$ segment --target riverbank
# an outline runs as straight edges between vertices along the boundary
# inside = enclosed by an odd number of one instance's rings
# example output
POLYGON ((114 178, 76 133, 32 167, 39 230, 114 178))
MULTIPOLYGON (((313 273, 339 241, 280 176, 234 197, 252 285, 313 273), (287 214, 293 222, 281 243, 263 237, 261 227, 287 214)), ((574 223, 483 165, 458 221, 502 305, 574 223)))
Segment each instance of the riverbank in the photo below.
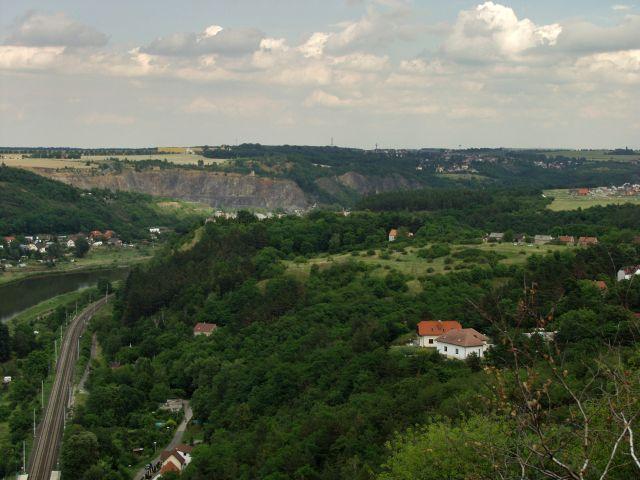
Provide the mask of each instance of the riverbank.
POLYGON ((74 262, 66 261, 59 262, 55 267, 48 267, 42 264, 33 264, 20 269, 15 268, 10 271, 0 272, 0 287, 16 283, 31 278, 53 275, 62 275, 72 273, 88 273, 107 269, 109 270, 121 267, 126 268, 149 260, 153 255, 157 247, 149 246, 130 249, 103 249, 91 251, 85 258, 79 259, 74 262))

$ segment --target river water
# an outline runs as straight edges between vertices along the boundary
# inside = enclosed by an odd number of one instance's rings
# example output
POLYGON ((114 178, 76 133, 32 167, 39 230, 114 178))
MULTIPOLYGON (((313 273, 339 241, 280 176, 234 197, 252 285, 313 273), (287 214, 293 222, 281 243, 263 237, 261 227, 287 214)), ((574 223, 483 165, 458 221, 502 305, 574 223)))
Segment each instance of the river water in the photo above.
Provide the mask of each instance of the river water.
POLYGON ((33 277, 5 285, 0 285, 0 322, 6 322, 26 309, 43 301, 62 294, 94 286, 100 278, 105 278, 111 281, 124 279, 129 271, 125 268, 56 274, 48 274, 41 276, 33 277))

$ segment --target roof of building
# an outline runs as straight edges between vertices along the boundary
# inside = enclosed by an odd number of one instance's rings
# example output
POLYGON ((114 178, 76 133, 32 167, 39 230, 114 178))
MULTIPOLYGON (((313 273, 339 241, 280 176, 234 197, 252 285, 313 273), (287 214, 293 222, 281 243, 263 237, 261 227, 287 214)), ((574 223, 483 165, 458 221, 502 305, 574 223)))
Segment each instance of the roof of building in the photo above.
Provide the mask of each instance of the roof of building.
POLYGON ((598 241, 597 237, 592 237, 584 236, 579 238, 579 243, 596 244, 598 243, 598 241))
POLYGON ((174 463, 170 462, 166 462, 162 467, 160 471, 160 474, 162 474, 173 471, 173 472, 180 473, 180 470, 174 463))
POLYGON ((180 444, 175 447, 175 450, 182 453, 189 454, 192 452, 193 448, 192 446, 185 444, 180 444))
POLYGON ((607 290, 608 288, 608 287, 605 281, 603 281, 599 280, 601 281, 596 281, 594 282, 597 287, 601 290, 607 290))
POLYGON ((472 328, 465 328, 458 330, 451 330, 437 338, 437 342, 442 343, 465 347, 470 347, 481 346, 487 343, 489 338, 472 328))
MULTIPOLYGON (((186 463, 186 460, 179 449, 175 448, 171 450, 165 450, 161 453, 160 458, 163 462, 170 458, 171 456, 175 457, 178 462, 182 465, 186 463)), ((183 453, 187 453, 189 452, 185 452, 183 453)))
POLYGON ((389 232, 389 236, 397 236, 398 234, 398 230, 396 229, 391 229, 389 232))
POLYGON ((194 329, 194 333, 210 333, 214 331, 217 327, 217 325, 212 323, 204 323, 200 322, 195 325, 194 329))
POLYGON ((575 240, 576 239, 572 236, 561 236, 557 239, 562 242, 574 242, 575 240))
POLYGON ((463 329, 461 325, 458 321, 446 320, 445 321, 439 320, 433 320, 429 321, 422 321, 417 324, 418 335, 423 336, 438 336, 442 335, 447 332, 454 329, 458 330, 463 329))

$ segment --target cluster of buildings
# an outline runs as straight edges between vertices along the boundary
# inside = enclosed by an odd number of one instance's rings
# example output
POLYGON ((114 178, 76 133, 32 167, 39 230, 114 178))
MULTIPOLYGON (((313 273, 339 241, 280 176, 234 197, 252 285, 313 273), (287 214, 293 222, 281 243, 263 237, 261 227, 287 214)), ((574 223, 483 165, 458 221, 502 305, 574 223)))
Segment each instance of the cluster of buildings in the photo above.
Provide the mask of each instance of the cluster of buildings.
MULTIPOLYGON (((539 245, 554 243, 564 245, 576 245, 583 246, 598 245, 598 238, 591 236, 582 236, 577 238, 573 236, 564 236, 554 237, 550 235, 535 235, 531 237, 524 234, 516 234, 508 241, 512 241, 516 245, 532 244, 539 245)), ((483 240, 486 242, 495 243, 502 243, 505 239, 505 234, 502 232, 493 232, 485 236, 483 240)))
POLYGON ((640 196, 640 184, 625 183, 625 184, 618 186, 604 187, 588 188, 584 187, 570 190, 570 195, 585 197, 587 196, 604 198, 609 197, 627 197, 640 196))
POLYGON ((636 265, 634 266, 630 266, 624 267, 618 270, 617 275, 617 281, 631 280, 636 276, 640 276, 640 265, 636 265))
POLYGON ((483 357, 485 352, 490 348, 489 338, 472 328, 463 328, 461 324, 457 321, 426 320, 418 323, 417 328, 417 332, 418 338, 417 342, 418 346, 425 348, 434 348, 443 356, 453 359, 464 360, 473 354, 479 358, 483 357))

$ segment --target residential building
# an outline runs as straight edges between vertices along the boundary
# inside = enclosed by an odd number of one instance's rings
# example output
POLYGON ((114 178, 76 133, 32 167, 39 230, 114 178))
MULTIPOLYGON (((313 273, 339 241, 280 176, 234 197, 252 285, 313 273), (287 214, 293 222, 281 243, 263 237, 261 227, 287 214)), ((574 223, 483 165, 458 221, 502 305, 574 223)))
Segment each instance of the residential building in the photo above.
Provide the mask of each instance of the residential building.
POLYGON ((494 233, 490 233, 487 239, 488 242, 502 242, 504 237, 504 233, 500 232, 492 232, 494 233))
POLYGON ((160 472, 161 475, 170 471, 181 473, 184 468, 190 463, 192 447, 182 444, 169 451, 167 449, 161 453, 160 458, 162 465, 160 472))
POLYGON ((570 245, 576 244, 575 243, 575 237, 573 236, 560 236, 559 238, 558 236, 558 241, 563 244, 570 245))
POLYGON ((418 344, 420 347, 431 348, 436 348, 435 342, 438 337, 452 330, 458 330, 462 329, 461 323, 455 321, 430 320, 432 321, 422 321, 417 324, 418 344))
POLYGON ((398 230, 396 229, 391 229, 389 232, 388 237, 388 241, 391 242, 392 242, 396 240, 398 236, 398 230))
POLYGON ((597 245, 598 241, 597 237, 580 237, 578 241, 579 246, 584 246, 597 245))
POLYGON ((518 234, 514 235, 514 243, 516 243, 520 245, 526 243, 526 234, 521 233, 523 234, 518 234))
POLYGON ((543 328, 536 328, 530 332, 524 333, 525 336, 530 338, 534 336, 540 336, 543 340, 548 341, 552 341, 554 340, 557 333, 557 331, 547 331, 543 328))
POLYGON ((627 280, 631 280, 635 276, 640 274, 640 264, 635 266, 631 266, 620 269, 617 273, 617 280, 620 281, 627 280))
POLYGON ((490 346, 488 337, 471 328, 451 330, 436 339, 436 347, 438 352, 448 358, 463 360, 474 354, 481 358, 490 346))
POLYGON ((214 332, 217 327, 217 324, 208 323, 204 323, 198 322, 195 326, 193 330, 193 335, 196 336, 202 335, 209 336, 214 332))
POLYGON ((579 188, 577 194, 580 196, 586 196, 589 194, 590 190, 589 188, 579 188))
POLYGON ((534 243, 537 245, 541 245, 549 243, 553 241, 553 237, 549 235, 535 235, 534 239, 534 243))
POLYGON ((75 241, 72 239, 68 239, 66 243, 67 248, 75 248, 75 241))

